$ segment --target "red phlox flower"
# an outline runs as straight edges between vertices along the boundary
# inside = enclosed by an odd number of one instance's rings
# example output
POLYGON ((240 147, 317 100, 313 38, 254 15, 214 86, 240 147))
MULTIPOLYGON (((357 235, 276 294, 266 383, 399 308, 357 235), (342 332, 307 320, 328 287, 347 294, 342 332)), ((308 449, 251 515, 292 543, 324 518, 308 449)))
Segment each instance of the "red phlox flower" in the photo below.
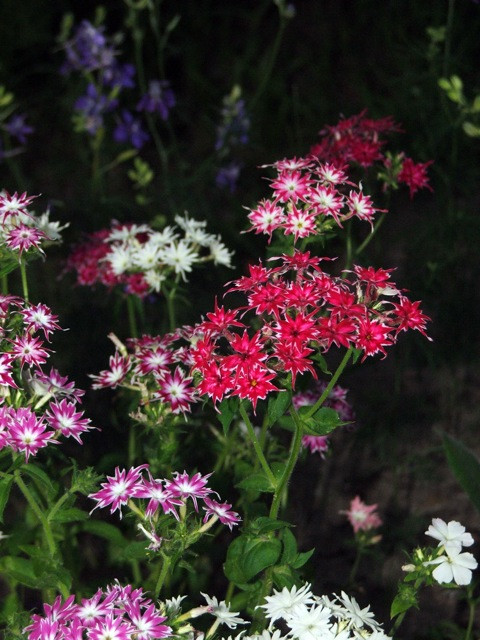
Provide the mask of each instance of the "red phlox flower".
POLYGON ((329 440, 328 436, 313 436, 307 435, 302 437, 302 446, 309 449, 311 453, 320 453, 321 457, 324 458, 330 447, 329 440))
POLYGON ((215 405, 224 398, 224 397, 233 387, 233 381, 230 376, 232 372, 219 365, 214 362, 208 362, 199 370, 201 371, 202 379, 196 388, 197 392, 202 395, 208 395, 212 400, 215 405))
POLYGON ((142 478, 142 483, 139 489, 136 497, 149 499, 145 512, 146 517, 151 518, 155 515, 160 505, 165 514, 171 513, 178 521, 180 519, 174 506, 180 506, 184 503, 169 490, 165 488, 165 480, 154 479, 148 471, 149 480, 142 478))
POLYGON ((319 318, 317 323, 318 339, 326 352, 334 343, 338 347, 342 346, 348 348, 350 347, 352 342, 354 342, 357 325, 354 319, 348 317, 341 319, 336 315, 332 315, 319 318))
POLYGON ((316 281, 304 281, 291 283, 289 287, 284 290, 284 308, 294 308, 305 313, 308 307, 318 307, 320 303, 320 298, 319 289, 316 281))
POLYGON ((282 282, 272 283, 268 282, 258 286, 248 297, 248 310, 255 310, 256 314, 260 315, 264 313, 278 317, 280 310, 284 307, 285 293, 285 288, 282 282))
POLYGON ((58 316, 53 314, 47 305, 40 303, 36 305, 30 305, 20 312, 24 319, 24 323, 27 331, 43 331, 46 340, 49 340, 50 334, 55 330, 61 330, 61 327, 57 324, 58 316))
POLYGON ((234 390, 229 394, 232 396, 237 396, 243 399, 248 399, 252 403, 254 412, 255 413, 258 400, 263 399, 272 391, 280 391, 271 381, 277 376, 265 367, 256 366, 246 370, 242 370, 236 378, 234 390))
POLYGON ((279 201, 284 203, 289 202, 296 204, 298 200, 305 201, 308 192, 313 183, 310 174, 302 175, 301 171, 296 170, 294 171, 282 171, 275 181, 270 182, 275 195, 275 202, 279 201))
POLYGON ((320 186, 311 190, 309 196, 309 200, 313 207, 316 214, 328 216, 332 216, 337 224, 342 227, 340 216, 345 202, 345 197, 332 186, 320 186))
POLYGON ((426 188, 432 192, 433 190, 429 183, 429 179, 427 173, 427 169, 433 162, 432 160, 422 163, 414 163, 411 158, 406 157, 403 162, 402 168, 398 176, 398 181, 408 185, 411 199, 419 189, 426 188))
POLYGON ((274 352, 274 356, 278 358, 284 371, 292 374, 292 388, 295 388, 296 375, 305 373, 308 369, 316 380, 317 374, 313 366, 311 361, 308 357, 314 350, 305 346, 298 347, 293 343, 289 341, 280 341, 275 344, 274 352))
POLYGON ((83 418, 84 412, 76 411, 77 407, 75 403, 70 402, 65 398, 59 402, 55 401, 50 403, 49 410, 44 414, 50 426, 55 431, 59 431, 64 437, 73 437, 82 445, 80 434, 92 429, 91 420, 87 418, 83 418))
POLYGON ((256 234, 263 233, 269 235, 269 243, 271 240, 272 234, 274 230, 280 227, 284 224, 286 217, 283 209, 271 201, 265 199, 260 201, 255 209, 249 209, 250 212, 247 217, 253 225, 249 231, 255 231, 256 234))
POLYGON ((364 194, 362 190, 358 191, 351 190, 349 194, 347 201, 350 217, 355 216, 361 220, 369 222, 373 230, 373 220, 376 212, 383 212, 386 210, 377 209, 373 207, 372 200, 370 196, 364 194))
POLYGON ((11 353, 20 360, 21 368, 26 364, 37 367, 45 363, 48 357, 48 350, 42 347, 44 341, 27 333, 22 336, 18 335, 11 341, 12 347, 11 353))
POLYGON ((261 264, 259 265, 249 265, 250 276, 242 276, 241 278, 226 284, 232 284, 235 285, 226 292, 236 291, 247 291, 254 290, 256 286, 269 280, 269 271, 261 264))
POLYGON ((59 374, 58 370, 51 368, 49 374, 46 374, 40 370, 36 370, 35 373, 30 382, 33 388, 34 392, 40 395, 50 394, 57 398, 65 396, 74 398, 78 403, 85 392, 83 390, 75 388, 75 383, 68 381, 68 378, 59 374))
POLYGON ((285 314, 283 319, 278 319, 274 326, 274 331, 278 340, 288 342, 293 345, 296 349, 300 350, 304 348, 308 342, 316 339, 316 321, 314 317, 316 310, 307 315, 299 313, 293 317, 289 315, 285 314))
POLYGON ((269 355, 263 351, 263 339, 261 333, 257 332, 250 338, 246 330, 242 335, 234 334, 229 342, 231 347, 236 353, 224 357, 222 363, 225 370, 230 371, 235 371, 237 377, 241 373, 246 371, 264 362, 269 355))
POLYGON ((115 388, 123 381, 129 372, 131 367, 131 359, 127 356, 123 356, 118 352, 111 356, 110 355, 109 362, 110 369, 101 371, 98 375, 89 374, 93 381, 92 389, 98 389, 110 387, 115 388))
POLYGON ((358 320, 357 334, 355 338, 355 347, 359 349, 363 350, 364 354, 362 358, 362 363, 367 356, 380 352, 386 357, 386 352, 384 347, 392 345, 394 341, 391 336, 392 328, 386 325, 382 321, 372 320, 366 317, 358 320))
POLYGON ((215 299, 215 304, 214 311, 206 314, 208 321, 202 322, 202 327, 205 331, 209 331, 215 333, 221 333, 228 328, 232 326, 243 327, 243 323, 236 319, 238 314, 237 310, 225 310, 224 307, 218 307, 217 297, 215 299))
POLYGON ((132 467, 128 470, 115 467, 114 476, 107 476, 107 482, 101 484, 102 489, 87 496, 96 501, 97 505, 92 509, 91 513, 98 508, 104 508, 111 505, 110 513, 113 514, 117 509, 121 519, 122 515, 121 507, 127 503, 129 499, 139 496, 142 490, 142 482, 141 471, 148 468, 148 464, 144 464, 137 467, 132 467))
POLYGON ((173 374, 169 372, 154 375, 158 384, 158 389, 153 395, 152 400, 161 400, 170 404, 172 413, 176 414, 181 412, 184 413, 190 409, 191 404, 195 401, 194 388, 192 385, 193 380, 179 367, 176 367, 173 374))
POLYGON ((50 431, 46 431, 47 425, 43 419, 37 416, 32 410, 27 407, 20 407, 16 411, 12 410, 8 427, 9 433, 8 439, 10 446, 16 451, 24 452, 26 462, 28 462, 30 455, 35 456, 40 448, 44 448, 49 444, 58 444, 58 441, 54 440, 54 432, 50 431))
POLYGON ((314 233, 316 229, 316 218, 314 214, 308 211, 297 208, 296 206, 292 204, 288 213, 287 220, 282 226, 284 229, 286 235, 294 235, 294 242, 297 242, 299 238, 304 238, 314 233))
POLYGON ((5 242, 8 247, 13 250, 18 250, 20 255, 25 251, 27 251, 32 248, 36 249, 42 253, 41 242, 47 238, 46 234, 39 229, 23 224, 19 224, 16 226, 11 228, 5 235, 5 242))
POLYGON ((175 472, 172 480, 166 482, 166 489, 173 495, 186 500, 191 497, 195 509, 198 513, 198 506, 197 499, 204 499, 213 492, 207 485, 208 478, 213 474, 210 474, 203 475, 198 472, 191 476, 185 471, 182 474, 175 472))
POLYGON ((231 531, 234 525, 238 525, 241 521, 240 515, 232 510, 232 505, 227 503, 221 503, 209 498, 204 498, 205 507, 203 507, 206 512, 203 522, 205 523, 212 517, 217 517, 222 524, 226 524, 231 531))
POLYGON ((4 223, 8 216, 15 216, 19 214, 29 215, 27 208, 37 196, 27 196, 26 192, 19 195, 16 191, 12 196, 4 189, 0 194, 0 215, 2 218, 2 223, 4 223))
POLYGON ((172 352, 162 345, 155 344, 150 347, 146 346, 138 350, 135 355, 137 361, 134 369, 136 374, 147 375, 153 372, 160 374, 168 372, 168 367, 174 361, 172 352))
POLYGON ((429 340, 432 340, 426 333, 426 322, 432 319, 422 313, 419 307, 421 301, 412 302, 407 297, 401 297, 399 303, 393 303, 394 312, 398 321, 397 332, 406 331, 409 329, 417 330, 429 340))
POLYGON ((12 362, 15 356, 11 353, 0 353, 0 385, 8 386, 19 389, 18 387, 13 379, 12 374, 12 362))

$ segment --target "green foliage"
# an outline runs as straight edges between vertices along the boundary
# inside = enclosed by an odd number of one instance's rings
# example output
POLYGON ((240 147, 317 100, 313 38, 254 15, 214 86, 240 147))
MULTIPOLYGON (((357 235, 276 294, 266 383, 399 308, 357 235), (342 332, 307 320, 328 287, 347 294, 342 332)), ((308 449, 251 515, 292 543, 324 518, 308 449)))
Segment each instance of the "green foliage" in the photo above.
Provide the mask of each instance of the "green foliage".
POLYGON ((446 455, 449 466, 459 483, 479 512, 480 512, 480 461, 476 455, 460 441, 445 433, 442 436, 444 450, 446 455))

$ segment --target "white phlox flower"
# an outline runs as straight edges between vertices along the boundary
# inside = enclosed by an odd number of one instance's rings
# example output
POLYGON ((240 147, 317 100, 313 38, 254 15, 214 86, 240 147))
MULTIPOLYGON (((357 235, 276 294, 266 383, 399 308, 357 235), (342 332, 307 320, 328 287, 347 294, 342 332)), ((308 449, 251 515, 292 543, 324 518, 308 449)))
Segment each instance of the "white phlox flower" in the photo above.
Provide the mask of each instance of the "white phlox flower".
POLYGON ((150 231, 150 227, 145 224, 139 225, 133 224, 128 225, 121 225, 113 229, 108 236, 107 239, 108 242, 119 242, 123 243, 133 239, 140 233, 147 233, 150 231))
POLYGON ((438 565, 432 572, 433 578, 440 584, 454 581, 457 585, 462 586, 470 584, 472 577, 472 571, 477 568, 478 564, 476 560, 472 554, 468 552, 461 552, 461 549, 445 545, 446 554, 424 563, 425 566, 430 565, 438 565))
POLYGON ((46 235, 48 239, 52 241, 57 242, 62 241, 61 232, 68 227, 70 223, 66 222, 63 226, 57 221, 51 221, 49 217, 51 212, 48 209, 46 212, 39 216, 35 218, 35 226, 46 235))
POLYGON ((287 616, 287 623, 291 630, 291 634, 298 640, 333 640, 334 636, 332 629, 333 626, 330 619, 332 612, 321 604, 308 607, 302 604, 297 606, 293 609, 291 614, 287 616))
POLYGON ((433 518, 431 524, 425 534, 439 541, 439 546, 444 546, 450 548, 457 548, 459 551, 463 546, 467 547, 471 546, 474 542, 473 538, 470 533, 466 532, 465 527, 456 521, 451 521, 447 523, 440 518, 433 518))
POLYGON ((109 254, 104 259, 108 261, 114 274, 118 276, 133 268, 132 253, 131 248, 127 245, 118 245, 113 247, 109 254))
POLYGON ((210 243, 209 247, 210 254, 213 260, 215 265, 222 265, 228 267, 232 267, 231 260, 233 256, 233 252, 229 251, 228 249, 221 240, 217 237, 210 243))
POLYGON ((162 248, 160 252, 161 260, 167 265, 173 268, 176 274, 180 274, 185 281, 186 279, 186 273, 192 271, 192 266, 199 258, 198 253, 195 252, 190 244, 186 240, 182 239, 176 242, 162 248))
POLYGON ((220 624, 226 624, 231 629, 235 629, 238 624, 246 624, 248 622, 237 616, 239 612, 231 612, 225 601, 218 601, 216 597, 200 592, 207 602, 207 612, 211 614, 219 620, 220 624))
POLYGON ((143 270, 147 270, 152 269, 158 265, 160 253, 160 246, 156 242, 149 239, 148 241, 136 248, 132 255, 132 261, 135 266, 143 270))
POLYGON ((380 628, 378 623, 375 621, 373 612, 370 611, 370 605, 362 609, 354 597, 349 597, 343 590, 341 593, 341 597, 336 596, 342 607, 342 615, 347 624, 348 627, 352 628, 360 629, 365 626, 369 627, 374 630, 380 628))
POLYGON ((309 605, 314 603, 314 597, 310 589, 312 584, 306 582, 302 587, 298 588, 294 585, 290 590, 286 586, 280 591, 274 590, 274 594, 265 598, 266 604, 258 605, 265 610, 265 615, 270 621, 269 628, 271 628, 276 620, 281 618, 285 619, 294 613, 295 608, 301 605, 309 605))

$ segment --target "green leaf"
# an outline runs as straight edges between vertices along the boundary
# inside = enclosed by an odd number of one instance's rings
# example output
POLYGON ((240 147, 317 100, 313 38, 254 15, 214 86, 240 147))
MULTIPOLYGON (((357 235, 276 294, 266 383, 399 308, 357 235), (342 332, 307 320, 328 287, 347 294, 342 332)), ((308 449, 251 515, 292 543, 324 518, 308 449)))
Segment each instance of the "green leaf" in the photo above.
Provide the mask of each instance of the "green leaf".
POLYGON ((291 402, 291 394, 287 391, 282 391, 277 394, 276 397, 271 397, 268 402, 267 414, 268 416, 268 425, 271 426, 275 424, 286 412, 291 402))
POLYGON ((223 431, 225 435, 227 435, 230 425, 238 410, 239 404, 238 398, 226 398, 219 404, 218 408, 220 412, 218 415, 218 417, 223 427, 223 431))
POLYGON ((240 482, 236 484, 236 487, 243 489, 250 490, 255 490, 261 492, 274 492, 275 490, 268 478, 264 474, 260 473, 252 474, 240 482))
POLYGON ((4 510, 8 501, 9 496, 11 488, 13 481, 13 476, 5 475, 0 481, 0 522, 3 522, 3 516, 4 510))
POLYGON ((402 584, 399 585, 399 591, 392 603, 390 611, 390 617, 391 619, 400 614, 405 612, 412 607, 418 607, 417 600, 416 590, 413 585, 402 584))
POLYGON ((442 437, 444 448, 449 466, 459 483, 470 499, 480 513, 480 461, 477 456, 460 441, 444 433, 442 437))
POLYGON ((479 127, 468 121, 465 121, 462 125, 465 134, 470 137, 480 137, 480 127, 479 127))
POLYGON ((283 553, 282 551, 281 563, 288 565, 297 557, 297 543, 294 535, 290 529, 286 528, 282 533, 283 553))
POLYGON ((237 538, 235 538, 228 548, 224 568, 224 572, 227 579, 237 585, 245 584, 247 581, 241 561, 244 554, 244 552, 247 536, 242 535, 237 538))
POLYGON ((0 559, 0 572, 6 576, 15 580, 22 584, 32 588, 37 588, 37 577, 35 573, 32 561, 28 559, 12 556, 5 556, 0 559))
POLYGON ((346 423, 342 422, 338 414, 334 409, 327 407, 322 407, 315 412, 312 416, 306 417, 311 408, 311 407, 306 406, 300 408, 299 414, 306 434, 309 435, 320 436, 328 434, 338 427, 346 423))
POLYGON ((282 545, 279 539, 275 538, 268 538, 263 537, 249 540, 245 546, 245 553, 241 560, 241 567, 247 582, 263 570, 275 564, 281 555, 282 545))
POLYGON ((85 531, 96 535, 113 543, 123 549, 128 544, 119 529, 113 525, 102 521, 92 520, 87 520, 80 525, 82 531, 85 531))
POLYGON ((147 541, 141 541, 139 542, 132 542, 126 545, 122 551, 120 559, 124 560, 139 559, 145 558, 148 554, 147 546, 147 541))
POLYGON ((299 553, 296 558, 291 564, 292 568, 298 569, 302 567, 309 560, 313 553, 314 553, 315 549, 314 548, 306 552, 299 553))
POLYGON ((315 353, 315 354, 312 358, 318 365, 323 374, 331 375, 331 372, 329 371, 327 362, 323 355, 319 353, 315 353))
POLYGON ((33 479, 40 483, 46 490, 49 497, 53 497, 57 492, 49 477, 43 470, 32 463, 22 465, 21 470, 22 474, 28 475, 33 479))
POLYGON ((67 523, 68 522, 74 522, 86 520, 88 519, 88 513, 83 511, 80 509, 72 507, 72 508, 61 509, 56 512, 51 520, 55 522, 67 523))
POLYGON ((260 516, 250 523, 249 530, 254 535, 262 534, 292 526, 289 522, 278 520, 264 516, 260 516))

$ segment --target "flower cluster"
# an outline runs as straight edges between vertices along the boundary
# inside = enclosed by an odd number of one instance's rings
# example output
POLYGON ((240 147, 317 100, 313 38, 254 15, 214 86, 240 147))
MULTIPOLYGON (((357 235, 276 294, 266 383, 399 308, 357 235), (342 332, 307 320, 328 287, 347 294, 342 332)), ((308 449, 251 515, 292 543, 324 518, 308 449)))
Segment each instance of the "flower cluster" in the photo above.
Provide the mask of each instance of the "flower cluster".
POLYGON ((325 127, 319 134, 321 138, 319 142, 311 147, 310 153, 323 162, 328 162, 341 167, 345 165, 356 165, 366 169, 376 164, 379 166, 379 178, 384 179, 384 188, 390 186, 397 187, 399 183, 405 183, 409 188, 411 197, 420 189, 425 188, 432 190, 428 181, 427 169, 433 162, 416 163, 402 152, 395 154, 382 151, 387 141, 381 136, 400 131, 399 125, 395 123, 391 117, 376 119, 367 118, 365 110, 349 118, 341 118, 336 125, 325 127))
POLYGON ((222 164, 216 175, 216 185, 222 188, 229 188, 232 193, 235 189, 242 166, 236 157, 238 149, 248 143, 248 136, 250 125, 250 120, 245 107, 245 102, 241 97, 241 88, 235 84, 230 94, 223 98, 223 107, 221 113, 222 120, 217 129, 217 137, 215 145, 216 152, 222 164))
POLYGON ((231 510, 232 505, 227 503, 221 503, 211 497, 218 494, 206 485, 211 474, 203 475, 196 473, 190 476, 185 472, 181 473, 175 472, 171 480, 153 478, 146 463, 128 470, 116 467, 114 476, 107 476, 107 482, 102 483, 102 489, 88 496, 97 502, 96 508, 104 508, 110 506, 110 514, 118 510, 121 518, 122 514, 121 508, 135 498, 140 498, 148 501, 143 513, 136 508, 136 513, 142 513, 143 517, 151 523, 157 521, 160 514, 170 514, 178 521, 185 519, 185 508, 187 503, 190 499, 197 514, 200 500, 204 511, 203 525, 210 525, 218 520, 229 527, 239 524, 240 520, 239 514, 231 510), (181 515, 176 511, 179 506, 181 515))
MULTIPOLYGON (((338 414, 341 421, 352 424, 355 420, 355 414, 352 407, 346 399, 348 391, 336 384, 330 391, 323 404, 324 407, 328 407, 334 409, 338 414)), ((302 406, 314 405, 325 391, 327 384, 323 381, 317 380, 313 388, 306 391, 295 394, 292 399, 293 406, 298 410, 302 406)), ((329 448, 329 440, 328 436, 318 436, 306 435, 302 437, 302 445, 313 453, 319 452, 323 458, 329 448)))
POLYGON ((120 284, 127 293, 136 295, 142 298, 151 292, 161 292, 163 283, 169 278, 178 280, 181 276, 185 281, 187 275, 195 265, 211 261, 216 265, 231 266, 232 254, 223 243, 220 237, 206 232, 206 222, 194 220, 185 215, 174 218, 178 226, 167 226, 158 232, 146 224, 139 225, 114 223, 110 229, 103 229, 90 235, 85 242, 77 246, 69 257, 67 263, 67 269, 76 272, 77 283, 81 285, 90 285, 100 283, 110 288, 120 284))
POLYGON ((388 636, 383 631, 380 624, 376 620, 369 606, 362 608, 355 599, 342 592, 340 596, 334 594, 332 599, 326 596, 316 596, 311 591, 310 584, 306 583, 301 587, 284 588, 280 591, 274 590, 274 594, 265 598, 266 603, 259 606, 264 609, 269 623, 270 631, 278 620, 283 620, 289 630, 283 636, 279 630, 261 637, 278 640, 290 639, 301 640, 350 640, 356 638, 371 638, 371 640, 387 640, 388 636))
POLYGON ((119 640, 150 640, 172 636, 172 629, 164 623, 166 619, 151 599, 146 597, 141 588, 135 589, 130 585, 123 587, 117 583, 97 591, 91 598, 82 598, 79 603, 75 603, 75 595, 71 595, 63 601, 59 595, 52 604, 44 604, 44 615, 34 614, 31 618, 31 623, 23 631, 30 640, 39 640, 71 638, 88 638, 88 640, 104 640, 108 638, 119 640))
POLYGON ((331 229, 333 223, 341 227, 345 221, 354 218, 367 222, 372 226, 376 212, 381 211, 373 206, 372 198, 363 191, 361 184, 355 184, 348 178, 344 165, 319 161, 314 155, 303 158, 285 159, 272 164, 278 175, 270 182, 274 198, 261 200, 254 209, 249 209, 248 218, 252 225, 249 230, 269 235, 270 241, 274 230, 281 229, 285 235, 293 235, 294 241, 314 235, 319 235, 331 229))
POLYGON ((59 222, 50 221, 50 215, 48 210, 40 216, 29 210, 29 206, 37 196, 28 196, 25 192, 21 194, 15 193, 11 195, 5 190, 0 192, 0 251, 5 254, 14 254, 17 259, 25 252, 38 253, 43 254, 43 247, 47 245, 61 240, 61 232, 68 224, 61 226, 59 222))
POLYGON ((353 498, 347 511, 340 511, 340 513, 346 515, 356 535, 359 531, 367 532, 379 527, 384 523, 376 512, 378 504, 369 505, 365 504, 358 495, 357 497, 353 498))
POLYGON ((267 268, 261 264, 250 266, 250 274, 233 282, 230 290, 247 294, 248 304, 235 310, 227 310, 217 304, 202 323, 160 338, 145 337, 128 341, 133 354, 118 352, 110 358, 110 368, 93 377, 95 388, 116 387, 129 377, 128 385, 139 383, 141 376, 148 376, 137 388, 151 387, 152 377, 157 386, 157 392, 147 394, 149 400, 160 400, 171 403, 173 412, 187 411, 196 397, 205 395, 211 398, 215 405, 227 396, 250 400, 255 410, 257 402, 284 384, 288 375, 294 389, 297 375, 309 372, 316 378, 315 354, 326 352, 333 346, 357 349, 363 351, 363 359, 378 353, 386 355, 386 348, 394 344, 402 331, 416 329, 426 336, 426 323, 429 318, 420 311, 419 302, 411 302, 390 279, 390 270, 354 267, 352 280, 331 276, 320 268, 321 259, 310 257, 309 253, 296 252, 293 256, 282 256, 278 267, 267 268), (248 311, 255 315, 252 324, 261 327, 252 331, 242 319, 248 311), (188 339, 189 346, 176 346, 179 339, 188 339))
POLYGON ((390 270, 354 267, 352 279, 332 277, 320 268, 321 259, 311 257, 309 253, 296 252, 293 257, 285 255, 274 260, 281 262, 279 266, 270 268, 260 265, 250 267, 250 275, 234 281, 230 290, 242 292, 247 295, 248 304, 240 309, 228 311, 216 305, 214 312, 207 314, 207 319, 196 328, 198 334, 204 334, 190 350, 194 371, 200 372, 201 380, 196 388, 198 393, 208 395, 216 404, 228 395, 250 400, 255 408, 257 401, 278 390, 277 384, 287 375, 291 376, 291 386, 295 386, 296 376, 308 371, 316 378, 314 355, 319 352, 325 353, 334 345, 338 347, 353 347, 363 352, 363 359, 378 353, 386 354, 386 348, 395 342, 400 332, 409 329, 417 329, 424 335, 427 318, 419 309, 419 302, 410 302, 390 279, 390 270), (247 325, 241 320, 247 311, 253 312, 258 330, 249 333, 247 325))
POLYGON ((466 532, 465 527, 455 520, 447 523, 439 518, 433 518, 432 522, 425 534, 438 541, 438 550, 440 554, 432 560, 424 562, 424 566, 437 565, 432 574, 433 578, 440 584, 454 582, 458 585, 469 585, 472 578, 472 571, 479 565, 473 555, 467 552, 462 552, 462 547, 469 547, 475 543, 470 533, 466 532))
POLYGON ((82 434, 92 428, 89 421, 77 407, 84 392, 52 368, 48 374, 40 368, 47 360, 50 350, 45 345, 53 331, 60 328, 56 317, 45 304, 30 304, 15 296, 3 295, 0 299, 0 449, 7 447, 14 451, 23 453, 27 462, 30 456, 35 456, 39 450, 50 444, 58 444, 58 436, 72 437, 80 443, 82 434))

